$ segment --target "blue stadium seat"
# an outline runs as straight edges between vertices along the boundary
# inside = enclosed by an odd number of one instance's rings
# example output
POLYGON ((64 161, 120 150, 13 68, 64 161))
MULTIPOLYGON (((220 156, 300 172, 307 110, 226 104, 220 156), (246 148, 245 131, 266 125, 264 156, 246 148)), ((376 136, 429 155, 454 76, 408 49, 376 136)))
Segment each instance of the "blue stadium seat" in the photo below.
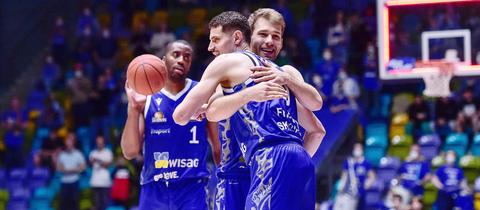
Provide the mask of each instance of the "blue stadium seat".
POLYGON ((443 150, 445 151, 452 150, 456 152, 457 156, 457 157, 461 157, 465 155, 468 143, 468 136, 464 133, 454 133, 447 136, 443 150))
POLYGON ((17 188, 21 188, 25 185, 26 177, 27 179, 28 170, 24 168, 12 168, 8 173, 8 183, 7 181, 6 186, 8 189, 17 188))
POLYGON ((476 134, 473 138, 473 142, 471 147, 471 151, 472 155, 476 156, 480 156, 480 133, 476 134))
POLYGON ((431 160, 434 157, 438 155, 438 151, 441 144, 441 142, 440 137, 436 134, 427 134, 429 135, 424 135, 419 138, 418 143, 420 147, 421 151, 421 153, 427 160, 431 160))
POLYGON ((48 168, 34 168, 30 171, 29 180, 29 186, 31 189, 35 189, 39 187, 43 187, 47 185, 50 178, 50 172, 48 168))
POLYGON ((381 116, 385 118, 388 118, 390 115, 390 107, 392 100, 392 96, 389 94, 383 94, 381 97, 381 116))
POLYGON ((366 189, 365 196, 365 206, 369 209, 368 207, 374 207, 379 205, 382 201, 382 193, 384 189, 384 183, 377 180, 377 182, 376 180, 369 189, 366 189))
POLYGON ((387 145, 386 140, 382 139, 382 137, 374 136, 372 136, 367 138, 365 145, 365 157, 367 161, 375 167, 379 166, 380 159, 384 156, 386 149, 387 145))
POLYGON ((378 168, 376 172, 377 174, 377 180, 381 181, 383 183, 389 183, 392 179, 396 177, 397 173, 398 170, 401 164, 401 162, 399 158, 390 156, 385 157, 381 158, 379 167, 378 168))
POLYGON ((2 168, 0 168, 0 189, 2 189, 6 187, 6 181, 7 179, 6 180, 7 176, 6 178, 7 173, 6 169, 2 168))

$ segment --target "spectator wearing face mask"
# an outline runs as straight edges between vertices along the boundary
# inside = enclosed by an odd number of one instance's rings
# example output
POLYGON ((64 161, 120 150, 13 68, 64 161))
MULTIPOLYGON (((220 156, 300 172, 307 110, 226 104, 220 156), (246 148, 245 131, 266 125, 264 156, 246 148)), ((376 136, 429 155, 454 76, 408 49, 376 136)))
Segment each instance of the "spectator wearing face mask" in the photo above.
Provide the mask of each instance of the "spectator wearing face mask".
POLYGON ((336 98, 341 100, 345 97, 348 102, 348 106, 345 108, 350 109, 356 110, 358 109, 358 105, 357 100, 360 94, 360 90, 357 82, 347 74, 347 73, 342 67, 338 73, 338 77, 336 81, 334 82, 333 87, 333 98, 336 98))
POLYGON ((430 170, 431 172, 430 166, 428 162, 424 161, 422 156, 420 154, 420 147, 416 144, 411 146, 410 152, 408 156, 406 161, 400 167, 398 172, 399 176, 400 184, 406 189, 415 197, 422 197, 424 192, 423 186, 422 185, 430 180, 430 170))
POLYGON ((328 97, 332 94, 332 90, 333 84, 338 74, 338 72, 340 68, 340 64, 333 59, 332 58, 332 53, 330 49, 331 48, 325 48, 323 52, 323 56, 320 62, 315 66, 316 72, 320 75, 321 75, 323 83, 322 90, 328 97))
MULTIPOLYGON (((353 157, 348 158, 344 163, 341 177, 339 190, 339 194, 347 194, 354 198, 356 198, 357 202, 356 209, 365 209, 365 190, 369 188, 373 183, 375 179, 375 174, 372 167, 365 159, 363 153, 363 145, 360 143, 355 143, 353 151, 353 157)), ((334 209, 353 209, 351 208, 341 208, 341 201, 337 199, 334 209)))
POLYGON ((436 172, 432 179, 432 182, 436 188, 438 188, 437 200, 436 201, 436 206, 438 210, 450 210, 454 208, 455 204, 455 199, 458 197, 461 190, 468 190, 467 184, 466 180, 464 176, 463 170, 456 165, 456 153, 450 149, 446 154, 446 164, 440 167, 436 172))

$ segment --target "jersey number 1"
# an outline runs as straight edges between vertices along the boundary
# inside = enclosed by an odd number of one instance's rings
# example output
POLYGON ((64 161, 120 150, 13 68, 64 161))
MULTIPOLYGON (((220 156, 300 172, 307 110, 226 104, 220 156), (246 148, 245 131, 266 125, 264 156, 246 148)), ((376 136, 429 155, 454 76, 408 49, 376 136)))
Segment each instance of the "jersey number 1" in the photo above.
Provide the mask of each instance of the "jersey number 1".
POLYGON ((199 142, 196 138, 196 128, 198 127, 194 126, 190 131, 192 134, 192 139, 188 142, 191 144, 199 144, 199 142))

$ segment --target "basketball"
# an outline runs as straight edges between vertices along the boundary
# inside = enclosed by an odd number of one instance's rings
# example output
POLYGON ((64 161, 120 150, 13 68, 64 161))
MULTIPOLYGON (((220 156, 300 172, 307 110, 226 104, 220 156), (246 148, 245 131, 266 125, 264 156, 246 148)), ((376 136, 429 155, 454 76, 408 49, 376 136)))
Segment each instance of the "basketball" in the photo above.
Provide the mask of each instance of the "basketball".
POLYGON ((137 92, 144 95, 151 95, 159 91, 164 87, 167 74, 165 63, 161 59, 154 55, 149 54, 145 54, 137 57, 132 60, 129 64, 127 70, 127 75, 128 85, 132 88, 137 92))

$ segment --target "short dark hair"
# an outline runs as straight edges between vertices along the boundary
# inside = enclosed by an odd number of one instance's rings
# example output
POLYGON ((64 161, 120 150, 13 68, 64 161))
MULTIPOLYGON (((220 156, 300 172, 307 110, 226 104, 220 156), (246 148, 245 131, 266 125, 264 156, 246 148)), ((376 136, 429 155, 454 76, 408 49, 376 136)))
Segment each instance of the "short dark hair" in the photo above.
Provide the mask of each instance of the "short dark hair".
POLYGON ((169 51, 170 49, 173 45, 173 44, 178 43, 180 43, 185 45, 192 49, 193 52, 193 48, 191 44, 185 40, 178 39, 180 40, 175 40, 168 43, 166 47, 166 51, 169 51))
POLYGON ((222 26, 222 30, 223 32, 228 31, 238 30, 242 32, 244 38, 247 43, 250 43, 251 34, 251 30, 248 21, 247 17, 246 17, 240 13, 235 11, 226 11, 212 18, 210 22, 209 23, 209 29, 214 28, 220 26, 222 26))

